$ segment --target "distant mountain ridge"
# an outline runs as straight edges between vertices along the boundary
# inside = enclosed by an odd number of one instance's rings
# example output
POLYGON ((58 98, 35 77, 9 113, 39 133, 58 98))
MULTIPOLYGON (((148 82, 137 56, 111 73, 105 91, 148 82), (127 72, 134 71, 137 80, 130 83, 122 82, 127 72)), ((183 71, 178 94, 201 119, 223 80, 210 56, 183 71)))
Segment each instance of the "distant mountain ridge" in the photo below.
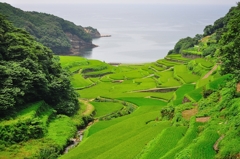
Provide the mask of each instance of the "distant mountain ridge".
POLYGON ((97 30, 91 27, 86 27, 78 26, 71 22, 50 14, 35 12, 22 11, 22 10, 14 7, 6 3, 0 3, 0 14, 7 16, 7 19, 11 21, 15 26, 24 29, 36 38, 37 41, 52 49, 55 54, 79 54, 85 48, 92 48, 97 46, 92 43, 92 38, 99 38, 100 34, 97 30))

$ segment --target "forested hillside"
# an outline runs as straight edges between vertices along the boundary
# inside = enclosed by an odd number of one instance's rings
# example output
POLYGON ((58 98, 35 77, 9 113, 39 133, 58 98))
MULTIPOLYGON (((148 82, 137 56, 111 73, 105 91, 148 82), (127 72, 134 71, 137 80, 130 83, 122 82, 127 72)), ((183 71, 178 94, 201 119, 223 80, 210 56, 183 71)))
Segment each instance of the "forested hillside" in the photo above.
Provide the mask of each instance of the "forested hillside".
POLYGON ((90 27, 86 28, 86 29, 81 26, 77 26, 71 22, 50 14, 34 12, 26 12, 12 6, 6 3, 0 3, 0 13, 7 16, 7 19, 11 21, 17 27, 25 29, 28 32, 35 37, 37 41, 52 49, 54 53, 59 54, 67 54, 78 53, 84 48, 89 48, 96 47, 92 43, 92 36, 94 37, 89 30, 95 32, 99 34, 98 31, 90 27))

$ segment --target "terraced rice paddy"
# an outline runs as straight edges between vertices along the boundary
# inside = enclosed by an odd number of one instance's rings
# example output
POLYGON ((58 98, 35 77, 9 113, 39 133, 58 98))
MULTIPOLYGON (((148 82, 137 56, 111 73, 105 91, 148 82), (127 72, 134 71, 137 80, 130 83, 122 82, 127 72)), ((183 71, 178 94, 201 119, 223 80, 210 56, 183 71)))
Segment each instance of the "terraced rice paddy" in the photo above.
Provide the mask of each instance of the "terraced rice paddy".
POLYGON ((75 148, 61 158, 94 159, 92 158, 105 159, 120 159, 124 158, 128 159, 137 158, 153 158, 172 159, 191 150, 192 157, 201 158, 199 154, 204 153, 206 157, 212 158, 214 152, 207 150, 213 145, 213 141, 203 146, 208 137, 212 137, 214 142, 217 135, 210 132, 206 134, 205 138, 199 138, 196 144, 192 144, 198 136, 198 124, 195 120, 191 120, 190 127, 184 126, 171 126, 171 120, 161 120, 161 109, 170 104, 177 106, 182 103, 186 97, 189 101, 196 102, 202 98, 202 92, 204 87, 213 88, 217 87, 214 80, 223 80, 227 78, 210 74, 206 79, 196 74, 187 66, 188 62, 198 65, 202 72, 200 73, 208 72, 214 66, 213 62, 201 58, 193 60, 185 58, 180 55, 172 54, 163 59, 153 63, 138 65, 125 65, 111 66, 103 62, 95 60, 88 60, 80 58, 65 57, 60 57, 63 66, 69 69, 73 72, 72 81, 73 86, 81 96, 79 97, 86 100, 101 99, 100 101, 95 101, 90 103, 95 107, 95 119, 111 114, 125 108, 131 103, 137 106, 136 110, 133 112, 126 110, 125 115, 114 116, 111 120, 103 120, 96 122, 84 131, 84 140, 75 148))

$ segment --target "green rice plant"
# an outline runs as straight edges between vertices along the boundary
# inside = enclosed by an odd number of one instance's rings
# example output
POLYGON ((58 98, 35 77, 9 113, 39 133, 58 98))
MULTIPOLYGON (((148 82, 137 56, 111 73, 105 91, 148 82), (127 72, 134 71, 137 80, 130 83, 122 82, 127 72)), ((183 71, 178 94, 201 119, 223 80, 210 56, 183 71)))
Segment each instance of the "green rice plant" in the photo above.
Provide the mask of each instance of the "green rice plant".
POLYGON ((118 159, 127 158, 133 158, 137 155, 138 155, 148 142, 152 140, 153 137, 160 133, 167 127, 168 127, 168 123, 160 122, 152 122, 144 128, 138 129, 138 130, 134 132, 136 133, 127 139, 129 140, 123 140, 125 141, 118 145, 117 145, 111 149, 110 149, 107 151, 106 151, 97 157, 102 158, 110 158, 115 159, 120 158, 118 159))
POLYGON ((173 78, 173 71, 167 70, 169 71, 164 71, 157 73, 157 77, 158 75, 160 77, 159 81, 160 83, 164 83, 169 82, 167 81, 171 78, 173 78))
POLYGON ((180 54, 169 54, 171 55, 167 55, 165 58, 176 61, 181 61, 179 62, 183 61, 181 62, 186 62, 190 61, 190 59, 182 57, 182 55, 180 54))
POLYGON ((185 95, 189 92, 193 91, 195 89, 195 85, 193 84, 185 84, 183 85, 181 86, 183 87, 178 88, 176 92, 175 93, 175 97, 173 103, 175 105, 182 104, 183 99, 185 95))
POLYGON ((182 54, 187 54, 190 55, 188 54, 192 55, 190 54, 196 55, 200 55, 201 57, 202 53, 201 51, 188 49, 189 50, 182 50, 182 54))
POLYGON ((150 95, 149 93, 150 97, 150 98, 154 98, 163 100, 164 101, 170 101, 173 97, 174 92, 170 92, 162 93, 158 92, 160 93, 156 92, 152 92, 150 95))
POLYGON ((196 102, 200 100, 203 96, 202 97, 203 87, 199 87, 201 88, 198 88, 186 94, 186 97, 190 99, 191 100, 192 99, 196 102))
MULTIPOLYGON (((91 78, 87 78, 90 80, 94 83, 99 83, 100 78, 98 77, 93 77, 91 78)), ((104 75, 103 77, 105 77, 104 75)))
POLYGON ((175 66, 174 67, 174 77, 180 80, 184 83, 192 83, 197 81, 200 77, 196 75, 189 72, 186 65, 177 65, 175 66))
POLYGON ((119 103, 109 102, 91 102, 91 103, 95 108, 96 115, 95 116, 96 118, 104 116, 119 110, 123 108, 123 105, 119 103))
POLYGON ((145 77, 149 75, 150 74, 146 71, 139 69, 137 70, 130 71, 128 72, 123 72, 110 75, 108 76, 112 79, 117 80, 129 79, 133 79, 145 77))
POLYGON ((158 159, 164 156, 167 152, 171 150, 176 146, 178 142, 184 135, 187 129, 186 127, 180 126, 178 127, 170 127, 166 129, 148 144, 145 148, 140 158, 143 159, 158 159))
POLYGON ((111 120, 101 121, 98 122, 91 126, 88 130, 87 136, 85 137, 88 137, 102 130, 119 123, 120 122, 124 121, 125 120, 130 120, 130 118, 137 117, 137 116, 145 114, 147 112, 158 111, 159 109, 159 107, 153 106, 149 106, 145 107, 139 107, 132 113, 128 115, 119 117, 120 118, 115 118, 111 120))
POLYGON ((170 61, 165 59, 161 59, 157 61, 158 64, 168 67, 174 67, 172 66, 177 65, 181 64, 181 63, 170 61))
POLYGON ((167 103, 160 100, 148 98, 134 97, 121 97, 123 98, 119 98, 117 99, 123 100, 128 102, 133 103, 139 106, 165 106, 167 103))
POLYGON ((205 130, 201 135, 201 136, 197 138, 196 143, 192 144, 179 153, 174 157, 177 159, 187 157, 187 156, 191 158, 198 159, 214 159, 216 154, 216 153, 213 148, 214 143, 216 142, 219 137, 219 136, 216 131, 212 130, 205 130))
POLYGON ((150 66, 150 68, 154 68, 152 69, 159 71, 164 71, 166 69, 162 67, 161 67, 155 63, 152 63, 150 66))
POLYGON ((109 75, 106 75, 102 77, 99 79, 103 82, 112 82, 113 80, 109 78, 109 75))
POLYGON ((63 67, 68 67, 70 68, 74 66, 85 65, 89 64, 88 63, 88 60, 85 58, 78 56, 59 56, 61 65, 63 67))
POLYGON ((176 99, 179 98, 183 98, 185 94, 195 89, 195 85, 193 84, 185 84, 183 85, 179 88, 177 89, 175 93, 176 93, 176 99))
POLYGON ((197 82, 196 87, 197 88, 207 85, 209 82, 213 80, 213 76, 209 76, 209 77, 202 79, 201 79, 197 82))
POLYGON ((192 118, 191 121, 190 125, 185 135, 180 139, 175 147, 168 151, 165 155, 160 158, 161 159, 171 159, 175 158, 176 154, 177 154, 189 145, 194 142, 194 139, 197 138, 198 134, 198 123, 195 123, 195 118, 192 118))
POLYGON ((207 59, 209 60, 202 58, 198 58, 194 60, 196 61, 195 62, 199 64, 203 67, 207 69, 211 69, 214 65, 214 64, 211 60, 207 59))
POLYGON ((103 70, 108 69, 108 65, 107 65, 103 63, 102 63, 98 65, 89 65, 81 66, 82 72, 83 73, 85 74, 86 73, 92 72, 99 71, 103 70))
POLYGON ((167 127, 170 127, 170 122, 153 122, 146 125, 146 122, 153 119, 158 115, 158 111, 146 113, 142 115, 134 116, 125 120, 119 122, 111 126, 101 130, 93 134, 89 137, 84 140, 79 146, 71 151, 67 154, 60 158, 77 158, 81 159, 82 158, 86 159, 91 158, 116 158, 114 159, 121 158, 132 158, 136 156, 140 152, 147 142, 148 142, 155 136, 167 127), (136 144, 131 144, 134 142, 136 144))
MULTIPOLYGON (((142 108, 135 111, 135 112, 130 115, 118 118, 108 121, 102 121, 95 124, 91 127, 94 127, 94 125, 99 125, 99 123, 110 123, 109 126, 99 130, 99 126, 97 129, 94 129, 95 133, 91 133, 91 129, 90 127, 89 134, 91 134, 86 140, 82 142, 80 146, 77 148, 71 151, 71 152, 78 153, 84 153, 83 157, 90 158, 94 158, 93 153, 86 153, 85 155, 85 152, 91 149, 93 150, 96 149, 96 151, 92 151, 92 152, 100 154, 119 144, 123 142, 128 138, 132 137, 134 133, 139 133, 138 129, 142 127, 145 127, 147 121, 151 120, 155 120, 159 113, 155 107, 145 107, 147 108, 142 108), (146 110, 149 110, 147 114, 146 110), (75 150, 78 149, 79 147, 79 150, 75 150), (94 144, 91 143, 94 142, 94 144)), ((109 124, 105 124, 106 127, 109 124)))
POLYGON ((149 77, 147 78, 137 79, 136 78, 133 82, 137 84, 139 88, 144 88, 142 89, 147 88, 155 88, 156 86, 156 82, 153 78, 149 77))
POLYGON ((86 79, 82 77, 82 74, 73 74, 71 78, 71 83, 74 88, 83 88, 89 86, 93 84, 91 80, 90 79, 86 79))
POLYGON ((196 60, 193 60, 189 62, 188 61, 187 68, 192 71, 192 73, 196 74, 200 76, 202 76, 206 74, 211 68, 207 68, 202 66, 202 65, 199 64, 201 63, 197 63, 196 60))
POLYGON ((136 69, 136 66, 135 68, 130 66, 131 65, 118 65, 120 66, 116 67, 116 72, 115 70, 116 73, 127 72, 132 71, 136 69))
POLYGON ((231 78, 233 76, 231 74, 227 74, 225 75, 224 75, 221 77, 217 79, 216 79, 208 84, 206 88, 209 89, 217 90, 218 89, 222 86, 221 85, 225 84, 225 81, 231 78))
POLYGON ((181 86, 182 84, 182 83, 174 78, 169 78, 168 81, 158 86, 159 87, 167 88, 168 87, 172 87, 181 86))
POLYGON ((112 74, 113 72, 114 71, 110 68, 106 68, 106 69, 89 72, 85 73, 84 72, 84 76, 85 78, 90 77, 100 77, 108 74, 112 74))

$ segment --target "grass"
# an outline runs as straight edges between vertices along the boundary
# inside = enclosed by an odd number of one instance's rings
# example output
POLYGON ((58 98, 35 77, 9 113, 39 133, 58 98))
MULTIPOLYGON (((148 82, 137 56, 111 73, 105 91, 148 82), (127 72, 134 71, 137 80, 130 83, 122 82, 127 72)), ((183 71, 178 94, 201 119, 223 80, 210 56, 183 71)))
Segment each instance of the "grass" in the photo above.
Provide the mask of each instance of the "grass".
POLYGON ((23 120, 30 119, 34 118, 36 114, 38 109, 43 103, 43 101, 39 101, 41 102, 37 102, 35 103, 29 104, 23 109, 17 113, 14 119, 8 120, 3 121, 5 122, 0 122, 0 125, 5 126, 3 125, 8 125, 17 123, 20 120, 25 121, 23 120))
POLYGON ((96 118, 104 116, 109 114, 113 112, 115 112, 121 109, 122 107, 123 109, 123 105, 119 103, 109 102, 91 102, 91 103, 95 108, 96 114, 95 116, 96 118))
POLYGON ((65 146, 69 138, 73 137, 75 135, 76 129, 76 128, 73 121, 68 117, 64 115, 60 115, 60 116, 49 123, 48 132, 46 136, 46 138, 51 140, 53 141, 60 146, 65 146))

